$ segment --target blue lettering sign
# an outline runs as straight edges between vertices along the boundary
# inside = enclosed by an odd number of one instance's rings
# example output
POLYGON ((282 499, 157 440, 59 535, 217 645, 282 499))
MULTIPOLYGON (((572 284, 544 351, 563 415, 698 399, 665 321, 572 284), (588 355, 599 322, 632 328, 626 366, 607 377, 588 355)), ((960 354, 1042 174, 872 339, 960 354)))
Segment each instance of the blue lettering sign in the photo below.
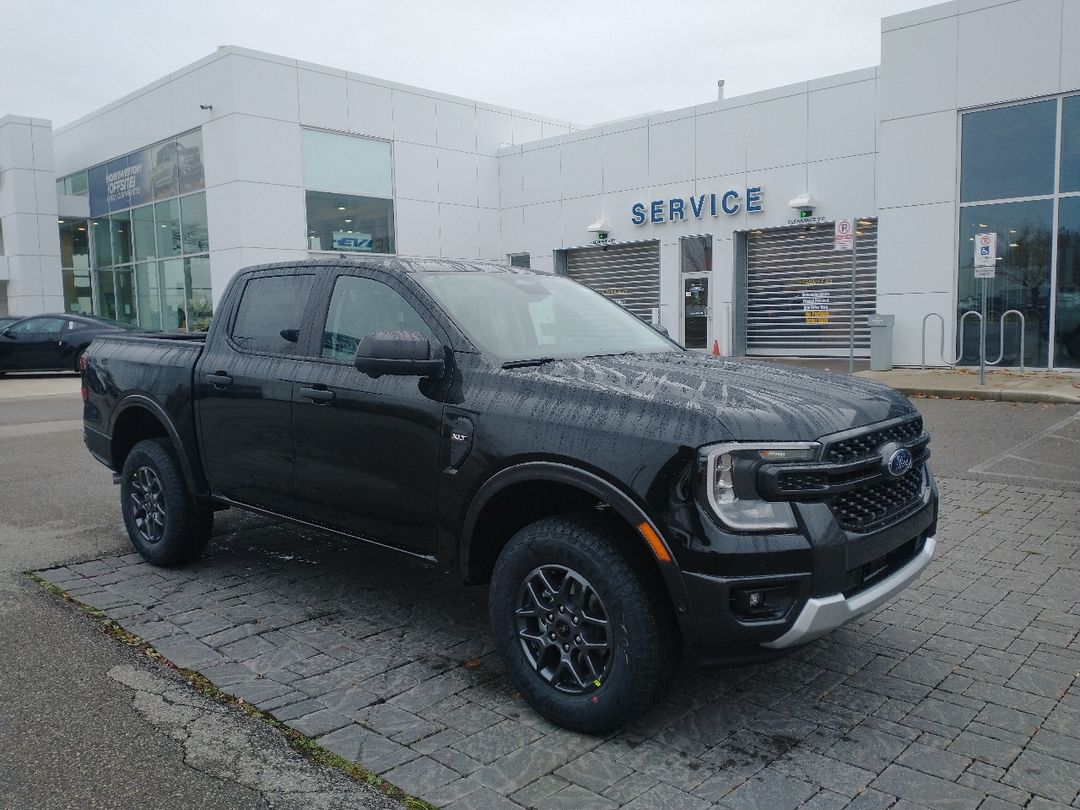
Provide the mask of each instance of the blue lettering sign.
POLYGON ((640 225, 644 224, 646 220, 645 207, 643 203, 639 202, 632 205, 632 225, 640 225))
POLYGON ((652 223, 660 223, 664 222, 664 200, 653 200, 650 205, 650 219, 652 223))
POLYGON ((715 218, 718 214, 717 207, 717 202, 716 193, 710 194, 711 215, 715 218))
POLYGON ((755 213, 763 210, 762 202, 763 198, 763 193, 761 187, 751 187, 747 189, 747 200, 746 209, 748 213, 755 213))
POLYGON ((690 202, 691 209, 694 217, 700 219, 701 217, 704 206, 705 195, 701 195, 697 198, 691 197, 690 202))
POLYGON ((723 194, 721 202, 722 209, 725 214, 730 215, 737 213, 740 207, 739 197, 739 193, 733 190, 729 190, 723 194), (734 201, 730 205, 729 201, 734 201))
POLYGON ((684 201, 680 198, 674 198, 669 201, 669 218, 672 222, 677 218, 680 220, 685 220, 684 201))

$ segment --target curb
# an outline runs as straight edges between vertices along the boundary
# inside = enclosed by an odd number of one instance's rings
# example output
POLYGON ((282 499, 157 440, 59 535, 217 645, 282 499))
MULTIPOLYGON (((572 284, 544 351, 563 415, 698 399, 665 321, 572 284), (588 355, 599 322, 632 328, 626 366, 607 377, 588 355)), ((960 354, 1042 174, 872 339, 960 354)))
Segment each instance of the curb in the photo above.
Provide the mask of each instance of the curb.
POLYGON ((1076 395, 1049 391, 1027 391, 1023 390, 979 387, 970 389, 964 388, 942 388, 899 386, 889 386, 906 395, 968 400, 1039 403, 1062 404, 1080 404, 1080 395, 1076 395))

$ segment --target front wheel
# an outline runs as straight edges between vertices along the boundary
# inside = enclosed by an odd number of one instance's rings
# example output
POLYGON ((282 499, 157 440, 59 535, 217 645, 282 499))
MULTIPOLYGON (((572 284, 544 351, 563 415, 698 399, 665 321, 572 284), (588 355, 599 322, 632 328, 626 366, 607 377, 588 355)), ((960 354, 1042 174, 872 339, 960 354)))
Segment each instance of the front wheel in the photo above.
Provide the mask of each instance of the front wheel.
POLYGON ((620 551, 620 546, 635 539, 621 537, 617 529, 602 518, 567 516, 541 520, 518 531, 500 553, 492 576, 489 610, 494 640, 514 685, 537 712, 558 725, 587 733, 606 734, 646 711, 662 694, 678 663, 679 645, 669 607, 642 566, 620 551))
POLYGON ((166 567, 186 563, 198 557, 206 546, 212 529, 213 511, 195 502, 188 491, 178 464, 169 446, 162 439, 149 439, 138 442, 128 455, 123 468, 121 483, 121 509, 129 536, 137 552, 151 564, 166 567))

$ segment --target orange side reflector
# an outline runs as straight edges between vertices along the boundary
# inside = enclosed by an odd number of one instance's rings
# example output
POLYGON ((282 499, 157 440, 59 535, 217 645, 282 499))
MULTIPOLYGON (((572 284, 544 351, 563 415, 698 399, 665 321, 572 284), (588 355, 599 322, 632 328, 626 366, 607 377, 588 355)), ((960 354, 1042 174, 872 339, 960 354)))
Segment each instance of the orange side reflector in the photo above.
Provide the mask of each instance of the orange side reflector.
POLYGON ((665 563, 671 563, 671 557, 663 542, 648 522, 642 522, 637 527, 638 531, 644 538, 659 561, 665 563))

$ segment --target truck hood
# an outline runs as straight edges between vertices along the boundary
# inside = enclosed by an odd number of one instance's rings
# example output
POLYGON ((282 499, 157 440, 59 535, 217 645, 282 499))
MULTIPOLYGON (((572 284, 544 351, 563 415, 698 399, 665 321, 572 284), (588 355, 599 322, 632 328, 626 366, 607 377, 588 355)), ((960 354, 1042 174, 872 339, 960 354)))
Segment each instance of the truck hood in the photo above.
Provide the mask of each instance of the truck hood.
POLYGON ((812 440, 820 436, 914 413, 915 409, 905 397, 880 383, 862 378, 765 363, 727 359, 688 352, 634 354, 554 361, 526 371, 541 376, 553 383, 650 403, 653 413, 657 404, 692 412, 701 421, 717 424, 729 438, 779 441, 812 440))

